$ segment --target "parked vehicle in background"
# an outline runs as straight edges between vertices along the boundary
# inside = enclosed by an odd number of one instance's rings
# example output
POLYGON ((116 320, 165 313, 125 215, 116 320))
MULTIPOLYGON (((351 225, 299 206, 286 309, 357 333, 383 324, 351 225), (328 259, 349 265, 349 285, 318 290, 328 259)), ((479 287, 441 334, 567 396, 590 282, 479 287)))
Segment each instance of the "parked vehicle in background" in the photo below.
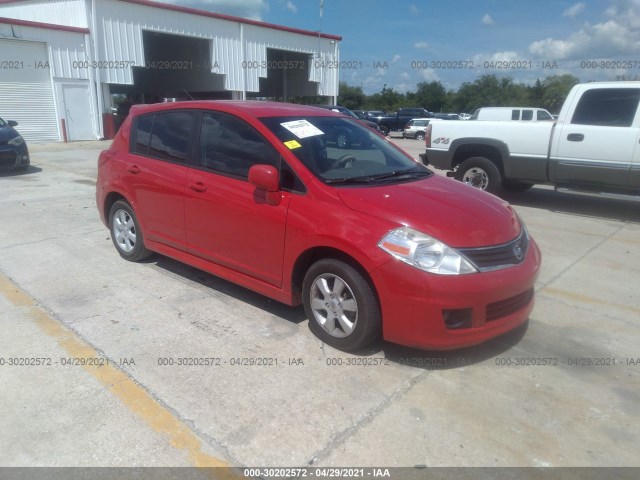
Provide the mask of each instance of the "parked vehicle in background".
POLYGON ((484 108, 477 109, 471 117, 470 120, 478 120, 527 121, 545 121, 554 120, 553 116, 546 110, 541 108, 507 107, 482 107, 484 108))
POLYGON ((460 120, 460 118, 458 114, 452 113, 433 113, 433 118, 435 119, 448 120, 460 120))
POLYGON ((374 121, 378 118, 382 117, 386 115, 384 111, 379 110, 375 111, 367 111, 365 112, 366 116, 366 119, 374 121))
POLYGON ((640 114, 638 107, 640 100, 640 82, 607 82, 576 85, 570 92, 562 107, 558 120, 537 122, 503 121, 431 122, 426 131, 426 153, 422 158, 424 163, 448 171, 447 175, 488 192, 497 193, 501 190, 524 190, 537 183, 552 184, 558 189, 612 197, 640 196, 640 114))
POLYGON ((396 113, 387 116, 377 117, 375 119, 381 131, 384 135, 388 135, 390 131, 402 131, 408 122, 414 118, 431 118, 433 115, 428 111, 422 108, 401 108, 396 113))
POLYGON ((430 119, 426 118, 419 118, 410 120, 403 130, 403 138, 409 138, 421 140, 424 140, 426 128, 429 123, 430 119))
POLYGON ((18 122, 10 120, 6 121, 0 118, 0 169, 6 169, 25 170, 29 168, 30 162, 30 158, 26 142, 22 136, 16 131, 14 127, 18 126, 18 122))
POLYGON ((156 252, 199 268, 289 305, 304 305, 310 328, 325 344, 348 351, 362 349, 380 337, 399 344, 432 349, 448 349, 481 343, 525 323, 534 305, 534 287, 541 261, 539 249, 515 211, 502 200, 434 174, 396 146, 355 119, 316 107, 253 101, 194 101, 134 106, 109 148, 99 155, 96 197, 100 218, 109 229, 115 249, 126 260, 139 261, 156 252), (371 148, 343 150, 325 138, 326 131, 350 128, 370 138, 371 148))
MULTIPOLYGON (((369 144, 369 137, 360 135, 359 132, 350 128, 342 128, 342 129, 327 133, 333 138, 334 138, 339 148, 351 148, 352 143, 358 143, 365 149, 369 144)), ((354 112, 342 106, 326 105, 315 105, 318 107, 326 109, 357 119, 362 123, 373 130, 380 133, 380 130, 377 124, 373 121, 360 119, 354 112)))
POLYGON ((459 115, 459 119, 462 120, 469 120, 472 116, 471 114, 465 113, 460 113, 459 115))

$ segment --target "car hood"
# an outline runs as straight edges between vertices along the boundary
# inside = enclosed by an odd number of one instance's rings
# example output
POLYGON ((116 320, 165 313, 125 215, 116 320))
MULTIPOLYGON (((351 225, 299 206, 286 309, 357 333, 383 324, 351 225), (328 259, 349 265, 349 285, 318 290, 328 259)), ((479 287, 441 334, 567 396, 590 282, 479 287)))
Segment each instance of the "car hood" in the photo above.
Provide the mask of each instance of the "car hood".
POLYGON ((357 211, 373 215, 402 225, 406 225, 430 235, 452 247, 464 248, 497 245, 511 241, 521 232, 521 226, 517 216, 509 204, 497 197, 464 184, 438 175, 412 182, 390 185, 353 188, 338 188, 338 195, 347 207, 357 211))
POLYGON ((5 126, 0 126, 0 142, 4 142, 14 138, 18 136, 19 134, 14 128, 8 125, 3 125, 5 126))

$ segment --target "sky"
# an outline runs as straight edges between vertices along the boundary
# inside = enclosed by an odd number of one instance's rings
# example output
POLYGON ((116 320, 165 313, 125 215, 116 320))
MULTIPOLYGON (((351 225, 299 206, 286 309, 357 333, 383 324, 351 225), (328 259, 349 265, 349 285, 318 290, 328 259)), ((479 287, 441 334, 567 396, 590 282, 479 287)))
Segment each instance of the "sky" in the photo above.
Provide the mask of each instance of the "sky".
POLYGON ((586 0, 582 1, 536 0, 323 0, 322 17, 319 0, 161 0, 167 3, 248 18, 286 26, 343 36, 339 46, 341 63, 340 80, 354 86, 361 86, 366 94, 377 93, 385 86, 399 92, 415 91, 417 83, 427 81, 440 81, 448 90, 455 90, 464 82, 472 82, 481 75, 492 74, 511 77, 517 82, 531 84, 552 75, 573 74, 582 81, 605 80, 640 80, 640 0, 586 0))

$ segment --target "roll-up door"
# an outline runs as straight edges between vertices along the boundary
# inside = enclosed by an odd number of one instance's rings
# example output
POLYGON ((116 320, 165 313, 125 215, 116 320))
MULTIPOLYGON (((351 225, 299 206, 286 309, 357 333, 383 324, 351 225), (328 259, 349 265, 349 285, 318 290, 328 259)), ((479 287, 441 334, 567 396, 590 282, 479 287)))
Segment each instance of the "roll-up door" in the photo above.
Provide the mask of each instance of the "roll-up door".
POLYGON ((49 67, 47 49, 45 43, 0 39, 0 59, 2 63, 0 71, 0 117, 6 120, 16 120, 19 124, 17 129, 28 142, 59 141, 52 86, 49 67))

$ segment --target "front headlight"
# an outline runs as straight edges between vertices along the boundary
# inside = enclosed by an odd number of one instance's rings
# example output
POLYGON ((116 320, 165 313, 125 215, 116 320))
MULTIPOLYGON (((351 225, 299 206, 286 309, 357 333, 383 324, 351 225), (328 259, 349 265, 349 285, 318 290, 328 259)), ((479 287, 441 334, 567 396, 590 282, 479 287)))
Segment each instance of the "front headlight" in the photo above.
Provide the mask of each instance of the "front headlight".
POLYGON ((23 144, 24 142, 24 140, 22 136, 18 135, 18 136, 8 141, 8 144, 14 146, 19 146, 23 144))
POLYGON ((396 258, 410 265, 430 273, 446 275, 453 275, 473 273, 479 272, 465 257, 445 244, 428 235, 405 226, 393 230, 386 234, 377 245, 396 258))

